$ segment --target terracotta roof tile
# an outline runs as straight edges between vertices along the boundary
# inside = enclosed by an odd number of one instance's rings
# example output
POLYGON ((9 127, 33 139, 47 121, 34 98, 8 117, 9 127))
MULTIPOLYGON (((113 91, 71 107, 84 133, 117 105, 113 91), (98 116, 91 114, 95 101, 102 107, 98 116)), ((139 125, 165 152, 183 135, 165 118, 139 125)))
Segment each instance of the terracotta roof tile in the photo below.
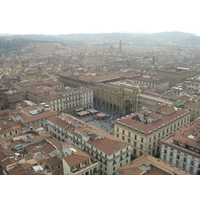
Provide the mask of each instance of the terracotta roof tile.
POLYGON ((174 138, 173 136, 173 140, 180 142, 184 144, 186 144, 193 147, 197 149, 200 149, 200 134, 199 132, 200 128, 200 118, 197 118, 195 121, 188 126, 175 133, 174 138), (199 134, 199 136, 197 135, 199 134))
POLYGON ((2 161, 3 160, 7 157, 5 153, 2 151, 0 151, 0 164, 2 161))
POLYGON ((37 121, 38 120, 43 119, 57 115, 58 113, 54 111, 49 110, 45 111, 36 115, 31 116, 31 115, 28 116, 20 114, 23 116, 23 122, 25 123, 29 123, 33 121, 37 121))
POLYGON ((47 161, 47 164, 51 167, 49 168, 53 168, 57 166, 62 164, 62 161, 60 160, 56 157, 51 157, 53 158, 49 158, 47 161))
POLYGON ((121 175, 162 175, 166 174, 170 175, 190 175, 190 174, 186 172, 175 167, 173 167, 166 163, 152 156, 148 155, 143 155, 132 161, 132 162, 125 165, 117 170, 121 175))
POLYGON ((81 163, 90 159, 90 155, 89 157, 86 153, 85 155, 77 153, 78 154, 72 153, 74 154, 68 155, 64 157, 63 158, 67 164, 71 167, 72 167, 81 163))
POLYGON ((1 161, 1 165, 2 169, 6 171, 6 166, 12 164, 14 162, 9 158, 5 159, 2 163, 1 161))
POLYGON ((43 146, 41 150, 43 152, 47 155, 48 155, 56 149, 53 145, 49 144, 47 144, 43 146))
POLYGON ((27 174, 27 170, 20 164, 18 166, 14 167, 14 168, 9 170, 7 173, 9 175, 23 175, 27 174))
POLYGON ((60 151, 62 151, 62 143, 57 140, 54 138, 46 138, 45 141, 47 141, 47 142, 55 147, 60 151))
POLYGON ((121 149, 129 146, 129 144, 118 138, 105 132, 102 130, 88 124, 70 115, 64 114, 62 114, 60 118, 58 116, 53 118, 47 119, 52 122, 56 122, 57 126, 58 124, 62 124, 62 127, 69 125, 70 124, 62 119, 65 119, 74 123, 77 126, 73 127, 73 125, 71 125, 66 128, 67 131, 80 138, 82 138, 82 134, 85 132, 87 133, 91 132, 96 135, 101 137, 101 139, 93 140, 89 139, 88 143, 93 145, 97 148, 98 148, 102 151, 108 154, 112 154, 113 153, 121 150, 121 149))
MULTIPOLYGON (((157 128, 161 127, 169 122, 170 122, 181 116, 189 113, 190 112, 183 109, 179 109, 174 112, 163 116, 161 116, 163 117, 150 123, 146 124, 142 122, 132 119, 133 117, 138 115, 138 113, 134 113, 132 114, 117 120, 115 120, 115 123, 117 123, 130 127, 134 129, 136 129, 142 132, 142 130, 144 134, 149 134, 150 130, 152 133, 154 130, 155 129, 159 129, 157 128)), ((167 112, 172 111, 171 109, 164 109, 161 111, 167 112)))

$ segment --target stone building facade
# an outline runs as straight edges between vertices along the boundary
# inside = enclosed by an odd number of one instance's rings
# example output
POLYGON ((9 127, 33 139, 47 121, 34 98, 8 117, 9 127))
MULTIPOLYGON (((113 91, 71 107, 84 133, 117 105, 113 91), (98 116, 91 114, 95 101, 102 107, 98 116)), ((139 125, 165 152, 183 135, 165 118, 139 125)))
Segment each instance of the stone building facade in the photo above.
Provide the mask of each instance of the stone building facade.
POLYGON ((105 107, 107 109, 115 111, 120 114, 123 115, 129 114, 133 112, 137 111, 137 96, 139 92, 139 87, 137 86, 125 83, 121 83, 113 82, 115 83, 100 84, 96 85, 96 87, 95 102, 97 106, 105 107))
POLYGON ((49 119, 47 123, 48 130, 54 137, 60 141, 70 143, 76 147, 82 150, 98 161, 100 174, 111 175, 116 173, 116 170, 127 163, 129 163, 131 159, 131 145, 113 136, 82 121, 70 115, 66 114, 61 114, 60 116, 49 119))
POLYGON ((192 174, 199 175, 200 173, 200 132, 199 134, 200 126, 200 119, 198 118, 188 126, 182 129, 175 133, 175 135, 169 137, 161 141, 161 150, 160 159, 169 164, 185 171, 192 174))
POLYGON ((88 109, 93 108, 93 92, 91 89, 87 88, 79 87, 81 88, 74 88, 68 87, 59 89, 55 89, 47 87, 34 87, 36 88, 31 88, 27 89, 26 93, 27 99, 28 99, 37 104, 45 102, 46 104, 50 105, 51 110, 58 112, 66 112, 72 114, 74 114, 76 109, 81 109, 79 108, 88 109))
POLYGON ((184 109, 186 109, 190 111, 191 113, 191 121, 193 121, 198 118, 200 117, 200 103, 197 101, 186 101, 184 104, 184 109))
POLYGON ((135 79, 136 83, 139 84, 146 86, 146 87, 160 90, 168 90, 169 88, 169 81, 167 81, 163 78, 157 77, 138 77, 136 78, 135 79))
POLYGON ((169 80, 169 87, 171 87, 177 84, 177 83, 181 83, 186 80, 186 79, 196 75, 197 71, 195 70, 191 70, 187 68, 181 68, 177 67, 176 69, 171 70, 167 70, 159 69, 155 70, 157 75, 160 76, 164 77, 168 82, 169 80))
POLYGON ((148 154, 154 156, 158 155, 160 152, 160 143, 159 145, 160 140, 174 133, 178 130, 186 126, 190 121, 190 112, 183 109, 177 109, 172 106, 164 104, 158 104, 151 107, 121 118, 114 121, 114 134, 116 137, 125 141, 132 145, 133 150, 132 153, 133 157, 137 157, 144 154, 148 154))
POLYGON ((97 161, 95 160, 90 156, 79 149, 77 148, 73 145, 69 143, 63 142, 65 143, 62 143, 64 157, 62 158, 63 168, 63 174, 66 175, 97 175, 98 173, 98 169, 99 165, 97 161))

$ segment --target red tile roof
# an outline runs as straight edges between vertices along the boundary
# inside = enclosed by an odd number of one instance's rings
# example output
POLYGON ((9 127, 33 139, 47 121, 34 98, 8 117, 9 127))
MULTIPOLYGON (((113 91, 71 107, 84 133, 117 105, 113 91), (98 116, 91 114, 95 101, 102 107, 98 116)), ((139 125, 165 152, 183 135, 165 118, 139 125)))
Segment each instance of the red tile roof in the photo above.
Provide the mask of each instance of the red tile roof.
POLYGON ((117 170, 121 175, 171 175, 190 175, 190 174, 186 172, 175 167, 173 167, 166 163, 150 155, 143 155, 132 161, 132 162, 125 165, 117 170))
POLYGON ((199 134, 200 126, 200 118, 197 118, 195 121, 188 126, 175 133, 173 140, 184 144, 188 145, 197 149, 200 149, 200 132, 199 134))
POLYGON ((121 149, 129 146, 129 144, 120 139, 105 132, 104 131, 90 125, 70 115, 64 114, 62 114, 60 118, 58 117, 59 116, 48 119, 49 121, 54 123, 55 122, 59 127, 59 124, 63 126, 61 127, 69 126, 66 129, 66 130, 76 136, 80 138, 82 138, 82 134, 85 132, 87 133, 91 132, 95 134, 96 135, 101 137, 101 139, 93 140, 90 139, 88 142, 89 144, 93 145, 97 148, 98 148, 102 151, 110 155, 111 154, 121 150, 121 149), (70 124, 62 119, 65 119, 72 122, 77 125, 74 128, 73 125, 68 125, 70 124))
MULTIPOLYGON (((120 118, 122 119, 115 120, 115 124, 116 123, 129 127, 131 127, 132 129, 136 129, 144 133, 144 134, 148 134, 151 132, 149 131, 154 132, 154 129, 158 129, 158 128, 163 126, 172 121, 173 121, 178 118, 184 115, 189 114, 189 111, 187 111, 183 109, 176 109, 178 110, 174 110, 174 112, 169 114, 167 114, 163 116, 159 119, 147 124, 143 123, 144 122, 137 121, 131 118, 138 115, 138 113, 134 113, 125 117, 120 118)), ((162 112, 167 112, 169 113, 173 109, 158 109, 162 112)), ((155 105, 154 108, 155 110, 155 105)))
POLYGON ((44 119, 57 115, 58 113, 54 111, 48 110, 46 111, 42 111, 44 112, 35 115, 31 115, 26 113, 27 114, 22 113, 21 115, 24 123, 29 123, 33 121, 38 121, 36 120, 44 119))
POLYGON ((12 169, 11 169, 6 173, 9 175, 23 175, 27 174, 27 170, 20 164, 18 165, 12 169))
POLYGON ((92 158, 87 154, 83 152, 83 151, 69 143, 66 142, 62 144, 68 148, 72 148, 76 150, 76 152, 72 152, 72 154, 68 155, 67 155, 64 157, 63 158, 66 163, 71 167, 72 167, 81 163, 90 159, 92 158))
POLYGON ((46 144, 42 147, 41 151, 45 153, 47 156, 55 150, 57 149, 52 145, 50 144, 46 144))

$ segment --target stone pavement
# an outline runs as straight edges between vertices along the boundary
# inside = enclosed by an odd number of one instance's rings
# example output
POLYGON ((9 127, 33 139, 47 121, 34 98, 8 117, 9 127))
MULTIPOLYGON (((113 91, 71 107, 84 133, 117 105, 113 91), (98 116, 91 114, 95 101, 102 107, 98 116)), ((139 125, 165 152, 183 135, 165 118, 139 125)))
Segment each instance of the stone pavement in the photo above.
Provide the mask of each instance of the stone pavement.
POLYGON ((113 121, 119 118, 120 118, 119 114, 116 113, 112 111, 109 111, 104 108, 102 108, 96 107, 95 109, 99 111, 100 112, 101 112, 105 113, 109 115, 109 118, 108 119, 100 120, 96 120, 96 114, 90 115, 92 116, 84 117, 80 117, 74 116, 81 120, 102 130, 108 133, 113 135, 113 129, 114 131, 113 125, 113 121))

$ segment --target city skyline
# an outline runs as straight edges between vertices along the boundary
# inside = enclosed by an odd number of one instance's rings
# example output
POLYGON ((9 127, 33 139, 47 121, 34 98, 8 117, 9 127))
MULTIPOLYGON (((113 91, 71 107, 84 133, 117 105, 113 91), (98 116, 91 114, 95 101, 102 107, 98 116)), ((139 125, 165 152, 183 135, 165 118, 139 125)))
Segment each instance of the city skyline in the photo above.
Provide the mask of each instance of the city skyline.
POLYGON ((82 1, 78 0, 70 1, 65 1, 61 0, 53 1, 40 0, 30 1, 27 5, 27 1, 23 0, 15 1, 9 0, 1 3, 2 10, 0 14, 1 24, 0 34, 43 34, 50 35, 65 34, 88 33, 111 33, 116 32, 139 33, 150 33, 170 31, 178 31, 191 33, 200 35, 200 28, 195 24, 198 24, 198 1, 194 0, 188 1, 160 1, 156 0, 148 1, 147 0, 135 1, 126 0, 117 2, 112 0, 106 1, 95 1, 88 0, 82 1))

